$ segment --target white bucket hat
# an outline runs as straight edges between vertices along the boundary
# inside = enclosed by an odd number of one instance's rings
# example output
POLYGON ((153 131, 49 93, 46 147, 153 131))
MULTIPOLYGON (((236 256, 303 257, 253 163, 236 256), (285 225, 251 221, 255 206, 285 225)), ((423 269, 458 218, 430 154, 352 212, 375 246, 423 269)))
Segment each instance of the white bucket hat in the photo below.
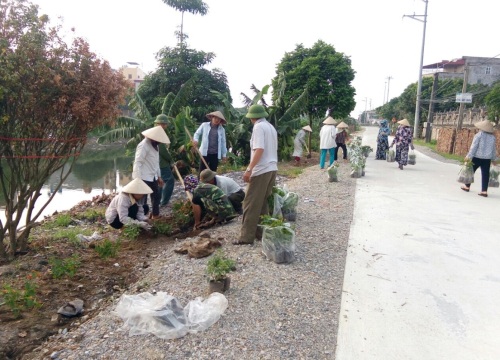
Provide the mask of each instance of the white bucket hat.
POLYGON ((492 133, 494 132, 494 128, 493 124, 489 121, 487 120, 483 120, 485 121, 481 121, 474 124, 475 127, 485 132, 492 133))
POLYGON ((166 133, 162 127, 160 126, 156 126, 154 127, 146 130, 141 133, 145 136, 145 137, 155 141, 169 145, 170 141, 166 133))
POLYGON ((323 122, 323 124, 328 125, 336 125, 337 123, 333 118, 329 116, 329 117, 326 118, 323 122))
POLYGON ((149 186, 142 180, 140 178, 136 178, 130 182, 125 186, 122 189, 123 192, 131 194, 149 194, 153 193, 153 192, 149 186))
POLYGON ((301 128, 304 130, 310 132, 312 132, 312 128, 308 125, 305 126, 301 128))

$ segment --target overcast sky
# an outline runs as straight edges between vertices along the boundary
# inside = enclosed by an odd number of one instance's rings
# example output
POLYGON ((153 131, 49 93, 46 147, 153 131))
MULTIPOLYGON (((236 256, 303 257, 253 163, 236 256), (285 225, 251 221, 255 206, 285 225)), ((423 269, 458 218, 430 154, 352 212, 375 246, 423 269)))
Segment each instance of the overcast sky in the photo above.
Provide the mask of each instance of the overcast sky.
MULTIPOLYGON (((241 92, 252 95, 250 87, 253 83, 259 88, 270 83, 276 72, 276 66, 287 52, 293 51, 298 43, 310 47, 320 39, 351 58, 356 77, 352 84, 356 90, 356 107, 350 116, 357 117, 363 111, 382 105, 389 90, 389 99, 399 96, 409 84, 418 80, 423 30, 423 23, 402 15, 424 15, 425 2, 421 0, 309 0, 305 1, 285 0, 205 0, 210 9, 206 16, 184 14, 184 31, 189 35, 188 46, 197 50, 215 53, 216 57, 210 67, 217 67, 226 73, 234 105, 241 106, 241 92)), ((182 15, 159 0, 31 0, 54 20, 62 16, 64 29, 74 27, 77 35, 86 39, 95 53, 108 61, 116 69, 128 62, 137 62, 145 72, 155 71, 157 63, 154 55, 163 47, 176 45, 175 31, 179 29, 182 15)), ((492 0, 429 0, 424 57, 424 65, 465 56, 493 57, 500 54, 498 17, 500 2, 492 0)))

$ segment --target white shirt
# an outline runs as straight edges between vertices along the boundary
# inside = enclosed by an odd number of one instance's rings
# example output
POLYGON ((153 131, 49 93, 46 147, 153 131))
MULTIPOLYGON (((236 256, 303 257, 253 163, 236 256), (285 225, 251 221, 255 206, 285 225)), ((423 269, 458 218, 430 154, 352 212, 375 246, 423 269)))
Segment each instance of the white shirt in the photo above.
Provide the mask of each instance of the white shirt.
POLYGON ((216 183, 214 184, 218 187, 228 196, 240 190, 242 190, 241 186, 232 179, 228 177, 224 176, 216 175, 215 177, 216 183))
MULTIPOLYGON (((161 177, 159 162, 159 151, 155 150, 152 145, 150 139, 144 138, 138 145, 136 149, 135 158, 133 166, 133 170, 132 177, 134 179, 138 178, 147 181, 151 182, 161 177)), ((160 147, 164 144, 159 144, 160 147)))
POLYGON ((277 133, 275 129, 264 117, 255 122, 250 140, 251 154, 251 160, 253 157, 256 149, 263 149, 264 151, 259 161, 252 170, 251 176, 255 176, 263 174, 267 172, 278 170, 277 164, 278 160, 277 149, 277 133))
MULTIPOLYGON (((128 216, 129 207, 136 203, 135 199, 131 195, 127 193, 122 192, 114 197, 110 203, 105 213, 106 220, 108 224, 112 223, 118 214, 121 223, 126 224, 134 220, 128 216)), ((147 215, 144 215, 144 211, 143 207, 145 200, 145 195, 141 200, 137 201, 138 207, 137 220, 142 221, 147 219, 147 215)))
POLYGON ((323 125, 323 126, 320 131, 320 149, 329 149, 333 148, 337 146, 335 139, 337 132, 337 128, 333 125, 323 125))

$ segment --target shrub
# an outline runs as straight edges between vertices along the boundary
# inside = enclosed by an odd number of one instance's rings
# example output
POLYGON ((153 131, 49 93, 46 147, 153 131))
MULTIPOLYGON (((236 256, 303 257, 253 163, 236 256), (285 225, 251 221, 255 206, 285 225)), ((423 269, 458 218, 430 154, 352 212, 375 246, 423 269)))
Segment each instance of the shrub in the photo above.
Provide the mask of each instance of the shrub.
POLYGON ((172 231, 172 227, 171 224, 161 221, 157 221, 153 223, 152 227, 152 231, 157 235, 170 235, 172 231))
POLYGON ((206 272, 209 277, 209 280, 219 281, 224 279, 229 272, 235 270, 235 261, 226 257, 222 250, 219 249, 208 261, 207 264, 206 272))
POLYGON ((53 278, 58 279, 66 275, 70 277, 74 276, 80 265, 80 261, 78 255, 74 255, 65 259, 52 258, 48 261, 51 266, 51 270, 53 278))
POLYGON ((95 246, 95 251, 98 253, 99 257, 104 259, 108 258, 112 258, 116 257, 120 246, 119 242, 113 242, 107 239, 106 239, 101 242, 95 246))
POLYGON ((138 237, 141 231, 141 229, 138 225, 134 224, 130 224, 123 227, 122 235, 126 238, 130 240, 136 240, 138 237))

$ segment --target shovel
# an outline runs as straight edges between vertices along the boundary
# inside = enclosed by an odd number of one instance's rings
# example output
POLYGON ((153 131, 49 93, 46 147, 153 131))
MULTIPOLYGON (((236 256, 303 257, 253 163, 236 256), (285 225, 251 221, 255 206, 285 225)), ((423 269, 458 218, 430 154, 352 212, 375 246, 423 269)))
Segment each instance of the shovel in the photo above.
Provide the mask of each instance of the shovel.
MULTIPOLYGON (((195 148, 199 155, 206 168, 206 169, 210 169, 210 168, 205 160, 197 146, 193 144, 194 149, 195 148)), ((193 139, 187 127, 185 125, 185 130, 189 137, 192 143, 193 143, 193 139)))
MULTIPOLYGON (((185 185, 183 180, 178 169, 176 165, 174 164, 173 166, 174 170, 176 173, 184 189, 185 189, 185 185)), ((192 201, 192 195, 189 191, 185 190, 186 195, 189 201, 192 201)))
POLYGON ((310 159, 312 157, 308 147, 306 143, 304 144, 308 153, 306 157, 308 159, 310 159))

